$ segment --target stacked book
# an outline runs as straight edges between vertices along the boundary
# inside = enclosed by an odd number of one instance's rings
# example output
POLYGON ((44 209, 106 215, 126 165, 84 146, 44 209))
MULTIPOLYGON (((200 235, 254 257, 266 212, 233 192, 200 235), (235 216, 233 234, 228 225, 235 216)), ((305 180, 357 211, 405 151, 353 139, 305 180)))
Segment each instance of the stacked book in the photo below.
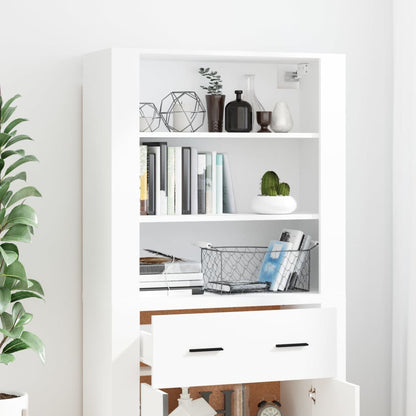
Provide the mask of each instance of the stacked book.
POLYGON ((264 258, 258 281, 264 283, 266 282, 270 284, 270 290, 276 291, 309 290, 309 253, 308 251, 318 243, 312 241, 311 236, 306 234, 299 230, 288 229, 284 229, 279 240, 274 240, 270 242, 267 252, 264 258))
POLYGON ((197 148, 182 146, 168 146, 166 142, 157 142, 140 145, 140 160, 141 164, 140 179, 140 197, 141 215, 179 215, 236 213, 236 208, 228 154, 214 151, 206 152, 198 152, 197 148))
POLYGON ((147 264, 141 261, 140 266, 140 291, 149 294, 153 293, 160 294, 166 292, 173 294, 202 294, 204 288, 203 275, 201 271, 201 263, 188 260, 173 260, 168 262, 156 264, 147 264))

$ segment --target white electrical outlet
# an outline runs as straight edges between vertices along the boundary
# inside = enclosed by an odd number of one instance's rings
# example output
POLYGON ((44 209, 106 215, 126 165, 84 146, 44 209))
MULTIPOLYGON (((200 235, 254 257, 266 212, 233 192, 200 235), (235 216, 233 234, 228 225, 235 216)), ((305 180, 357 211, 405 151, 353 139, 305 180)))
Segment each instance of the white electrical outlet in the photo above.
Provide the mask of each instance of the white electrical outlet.
POLYGON ((299 89, 299 81, 291 78, 291 74, 295 74, 298 69, 298 64, 277 64, 277 89, 299 89))
POLYGON ((300 81, 303 77, 309 75, 309 64, 305 63, 300 64, 281 64, 277 65, 277 89, 298 89, 300 81))

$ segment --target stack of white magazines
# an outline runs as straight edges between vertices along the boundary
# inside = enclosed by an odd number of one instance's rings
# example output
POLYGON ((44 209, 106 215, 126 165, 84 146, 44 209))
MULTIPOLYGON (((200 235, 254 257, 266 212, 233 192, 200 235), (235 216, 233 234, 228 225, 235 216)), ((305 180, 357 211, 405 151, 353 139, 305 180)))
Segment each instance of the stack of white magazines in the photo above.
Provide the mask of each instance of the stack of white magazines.
POLYGON ((202 294, 204 288, 203 275, 201 271, 201 263, 188 260, 182 260, 160 264, 150 265, 140 265, 140 290, 142 294, 151 295, 153 294, 158 295, 165 293, 173 295, 176 294, 180 295, 185 294, 202 294))

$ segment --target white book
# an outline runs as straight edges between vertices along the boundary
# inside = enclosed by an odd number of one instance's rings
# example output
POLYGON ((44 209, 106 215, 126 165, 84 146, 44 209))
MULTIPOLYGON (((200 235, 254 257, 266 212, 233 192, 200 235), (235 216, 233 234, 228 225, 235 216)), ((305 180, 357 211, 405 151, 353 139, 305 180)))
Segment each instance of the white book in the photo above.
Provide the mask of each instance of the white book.
POLYGON ((223 158, 223 212, 232 214, 237 212, 233 184, 230 165, 229 157, 227 153, 223 153, 223 158))
POLYGON ((212 214, 212 161, 212 155, 209 151, 206 154, 206 214, 212 214))
POLYGON ((148 153, 151 154, 155 154, 155 209, 155 215, 161 215, 161 192, 160 185, 161 181, 160 174, 160 147, 158 146, 148 146, 148 153))
POLYGON ((173 281, 145 282, 139 281, 139 285, 141 289, 159 288, 174 287, 199 287, 203 286, 203 281, 173 281))
POLYGON ((194 215, 198 214, 198 152, 196 148, 191 148, 191 214, 194 215))
POLYGON ((140 282, 148 282, 171 281, 203 281, 203 274, 200 272, 193 273, 170 273, 148 274, 140 274, 140 282))
POLYGON ((300 230, 288 229, 283 229, 280 239, 282 241, 288 242, 292 244, 292 252, 288 253, 287 263, 284 275, 283 275, 278 287, 278 291, 284 291, 286 287, 290 277, 294 271, 299 255, 299 250, 301 246, 304 237, 304 233, 300 230))
POLYGON ((178 146, 175 149, 175 215, 182 215, 182 147, 178 146))
POLYGON ((167 215, 175 215, 175 147, 168 147, 168 153, 167 174, 167 189, 168 193, 167 202, 167 215))
POLYGON ((223 156, 220 152, 216 156, 216 214, 222 214, 223 212, 223 156))

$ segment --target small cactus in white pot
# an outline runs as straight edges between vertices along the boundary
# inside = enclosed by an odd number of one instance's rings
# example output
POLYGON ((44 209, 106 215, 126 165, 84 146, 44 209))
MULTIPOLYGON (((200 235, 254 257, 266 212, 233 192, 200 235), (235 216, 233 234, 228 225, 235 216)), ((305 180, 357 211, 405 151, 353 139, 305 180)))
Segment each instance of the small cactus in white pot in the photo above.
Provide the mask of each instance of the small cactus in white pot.
POLYGON ((252 208, 254 212, 261 214, 285 214, 290 213, 296 210, 297 206, 296 200, 290 195, 290 188, 289 184, 280 181, 278 175, 273 171, 268 171, 262 176, 261 185, 261 195, 257 195, 252 202, 252 208))

